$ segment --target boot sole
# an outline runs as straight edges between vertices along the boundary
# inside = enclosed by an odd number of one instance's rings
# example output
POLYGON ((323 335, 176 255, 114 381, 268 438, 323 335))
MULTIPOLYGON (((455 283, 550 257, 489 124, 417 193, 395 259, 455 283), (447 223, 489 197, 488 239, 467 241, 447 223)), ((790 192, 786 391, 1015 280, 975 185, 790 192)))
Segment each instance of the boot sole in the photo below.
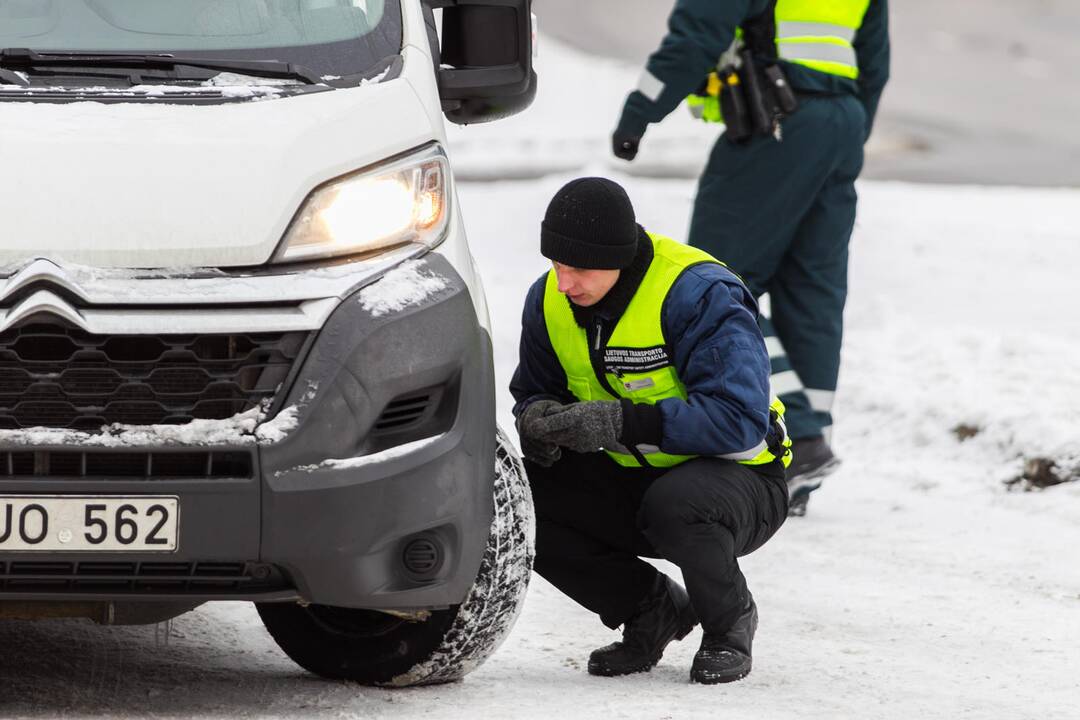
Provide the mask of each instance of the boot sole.
POLYGON ((659 657, 657 661, 627 668, 611 668, 592 664, 588 664, 587 669, 589 675, 601 677, 616 677, 626 675, 648 672, 659 662, 659 657))

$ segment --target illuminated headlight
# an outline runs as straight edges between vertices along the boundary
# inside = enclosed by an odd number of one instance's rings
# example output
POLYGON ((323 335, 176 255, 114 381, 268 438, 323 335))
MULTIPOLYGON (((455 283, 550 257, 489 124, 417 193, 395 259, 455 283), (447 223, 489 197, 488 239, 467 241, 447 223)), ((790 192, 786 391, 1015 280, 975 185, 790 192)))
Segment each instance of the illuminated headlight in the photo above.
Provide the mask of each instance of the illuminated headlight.
POLYGON ((408 243, 418 243, 433 247, 443 239, 448 222, 448 162, 441 147, 434 145, 418 152, 372 169, 343 176, 316 188, 308 198, 287 232, 274 262, 289 262, 370 252, 408 243))

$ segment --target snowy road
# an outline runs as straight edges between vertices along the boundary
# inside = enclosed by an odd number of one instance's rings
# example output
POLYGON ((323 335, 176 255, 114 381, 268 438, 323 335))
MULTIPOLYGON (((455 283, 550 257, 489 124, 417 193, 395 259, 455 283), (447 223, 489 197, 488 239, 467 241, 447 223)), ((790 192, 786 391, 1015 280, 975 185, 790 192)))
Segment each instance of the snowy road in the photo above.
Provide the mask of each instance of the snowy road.
MULTIPOLYGON (((486 717, 733 718, 1075 718, 1080 696, 1080 483, 1036 493, 1006 493, 1001 481, 1018 472, 1020 453, 1050 454, 1067 464, 1078 460, 1080 372, 1074 360, 1080 341, 1066 268, 1080 264, 1074 229, 1080 222, 1080 192, 928 188, 867 183, 853 253, 849 329, 835 443, 847 463, 812 503, 810 517, 792 521, 744 566, 762 612, 752 676, 733 687, 689 687, 686 675, 700 632, 673 647, 651 675, 612 680, 589 677, 582 667, 589 651, 615 636, 540 580, 535 581, 518 627, 494 658, 460 685, 402 691, 371 690, 323 681, 301 672, 274 646, 249 605, 208 605, 175 621, 166 644, 163 628, 104 628, 85 623, 0 623, 0 716, 438 718, 486 717), (963 421, 982 428, 976 437, 961 444, 950 429, 963 421), (1017 255, 1018 245, 1038 250, 1017 255)), ((495 326, 499 388, 504 388, 514 364, 518 317, 526 285, 545 267, 537 252, 537 227, 547 199, 565 177, 539 181, 465 186, 460 190, 475 253, 485 275, 495 326)), ((684 231, 693 187, 689 182, 625 179, 645 225, 679 236, 684 231)), ((505 423, 510 397, 498 398, 505 423)))
MULTIPOLYGON (((1070 120, 1080 114, 1080 72, 1074 40, 1080 25, 1080 6, 1073 0, 903 0, 890 2, 890 28, 893 45, 892 78, 884 94, 865 173, 866 177, 935 182, 1077 187, 1080 183, 1080 141, 1070 120)), ((659 44, 673 3, 667 0, 535 0, 541 30, 595 55, 621 57, 638 68, 659 44)))

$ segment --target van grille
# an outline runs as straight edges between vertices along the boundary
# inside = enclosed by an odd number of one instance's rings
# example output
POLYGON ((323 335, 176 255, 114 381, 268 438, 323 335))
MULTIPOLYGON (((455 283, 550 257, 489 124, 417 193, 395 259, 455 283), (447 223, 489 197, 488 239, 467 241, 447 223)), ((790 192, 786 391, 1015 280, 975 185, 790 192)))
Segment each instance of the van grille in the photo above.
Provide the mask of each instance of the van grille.
POLYGON ((272 398, 295 362, 306 338, 306 332, 173 335, 97 335, 63 325, 36 323, 0 332, 0 430, 43 426, 94 432, 109 424, 184 424, 196 419, 225 419, 272 398))
POLYGON ((144 562, 102 561, 84 562, 29 561, 0 562, 0 591, 17 592, 100 592, 131 594, 177 593, 208 594, 241 591, 264 591, 287 588, 288 583, 282 573, 274 566, 251 562, 188 562, 150 561, 144 562))
POLYGON ((426 417, 433 404, 433 392, 423 392, 396 398, 389 403, 380 415, 374 426, 375 432, 382 433, 409 429, 417 424, 426 417))
POLYGON ((179 452, 101 451, 94 452, 29 450, 25 451, 0 451, 0 478, 43 477, 78 479, 82 478, 100 480, 135 478, 153 480, 160 479, 239 478, 248 479, 253 477, 253 459, 250 453, 242 451, 189 451, 179 452))

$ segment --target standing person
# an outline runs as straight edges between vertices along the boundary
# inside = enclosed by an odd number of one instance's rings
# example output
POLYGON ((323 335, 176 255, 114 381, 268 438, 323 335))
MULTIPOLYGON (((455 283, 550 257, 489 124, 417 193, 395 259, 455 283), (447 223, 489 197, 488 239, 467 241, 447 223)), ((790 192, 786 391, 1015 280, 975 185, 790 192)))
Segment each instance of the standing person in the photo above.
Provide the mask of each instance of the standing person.
POLYGON ((749 46, 749 58, 758 68, 779 67, 794 92, 786 117, 761 133, 746 135, 746 113, 737 113, 715 145, 699 184, 688 242, 726 261, 745 281, 755 297, 769 293, 772 319, 762 321, 772 361, 772 389, 785 403, 795 459, 787 474, 793 515, 804 515, 809 494, 838 463, 828 442, 838 372, 847 281, 848 244, 856 214, 855 181, 862 169, 863 151, 889 71, 890 52, 886 0, 677 0, 662 45, 649 59, 637 90, 629 95, 613 138, 614 155, 632 161, 649 123, 659 122, 689 95, 696 115, 719 122, 724 75, 734 80, 732 95, 751 100, 740 48, 749 46), (703 97, 695 95, 710 72, 717 70, 703 97), (724 67, 742 74, 732 77, 724 67))
POLYGON ((518 428, 537 513, 536 572, 613 628, 623 625, 623 640, 592 652, 587 666, 590 674, 608 676, 647 671, 658 662, 668 642, 686 637, 700 618, 705 633, 691 670, 691 680, 704 684, 741 679, 751 670, 751 644, 759 614, 736 559, 762 546, 785 521, 788 501, 784 475, 790 457, 780 402, 769 397, 769 359, 756 320, 756 302, 737 276, 704 252, 647 232, 637 224, 630 200, 618 184, 601 178, 582 178, 565 185, 552 199, 542 224, 540 251, 554 266, 529 289, 523 314, 520 361, 511 383, 518 428), (681 567, 687 589, 659 572, 639 556, 664 558, 681 567))

